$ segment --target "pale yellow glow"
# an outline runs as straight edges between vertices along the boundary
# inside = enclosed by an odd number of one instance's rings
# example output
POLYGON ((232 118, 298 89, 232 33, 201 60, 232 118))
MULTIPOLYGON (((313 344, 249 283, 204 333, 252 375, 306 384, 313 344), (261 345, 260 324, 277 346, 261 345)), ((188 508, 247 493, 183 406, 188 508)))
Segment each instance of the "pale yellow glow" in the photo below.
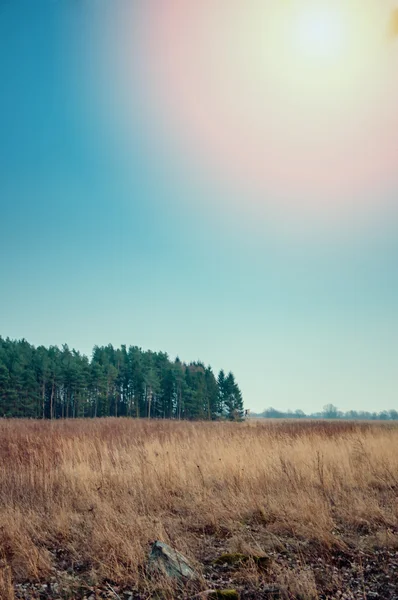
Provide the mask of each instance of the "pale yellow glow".
POLYGON ((349 42, 350 31, 349 30, 349 20, 344 10, 336 3, 330 2, 326 5, 319 1, 311 4, 304 3, 293 16, 291 25, 292 31, 292 40, 297 52, 307 57, 325 58, 323 57, 336 58, 343 53, 349 42))
POLYGON ((378 80, 383 69, 383 54, 386 50, 386 33, 389 14, 388 5, 381 7, 378 0, 285 0, 269 0, 267 18, 263 33, 262 68, 258 59, 256 69, 263 71, 263 81, 279 90, 280 99, 290 105, 294 103, 296 115, 304 109, 303 119, 308 117, 316 107, 318 118, 322 112, 327 121, 328 107, 334 112, 348 109, 360 99, 369 98, 378 88, 378 80))
MULTIPOLYGON (((383 186, 386 190, 397 177, 398 40, 391 37, 391 16, 398 0, 233 0, 189 2, 185 0, 172 0, 158 5, 156 11, 147 8, 141 36, 145 48, 120 49, 128 73, 131 56, 144 54, 148 63, 141 69, 148 95, 162 128, 162 139, 175 139, 185 151, 191 145, 199 164, 208 165, 212 176, 224 177, 228 183, 251 187, 259 198, 274 198, 276 204, 295 198, 297 205, 315 206, 320 199, 351 203, 383 186)), ((126 21, 126 40, 131 38, 130 21, 126 21)))

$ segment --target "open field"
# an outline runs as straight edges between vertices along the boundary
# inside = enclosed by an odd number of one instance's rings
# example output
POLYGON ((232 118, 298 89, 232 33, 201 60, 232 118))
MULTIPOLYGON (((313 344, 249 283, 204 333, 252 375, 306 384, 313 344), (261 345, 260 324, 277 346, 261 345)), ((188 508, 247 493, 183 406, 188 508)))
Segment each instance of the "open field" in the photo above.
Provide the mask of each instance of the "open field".
POLYGON ((45 422, 0 420, 0 598, 123 598, 191 598, 200 591, 215 587, 238 589, 241 598, 379 598, 383 600, 398 599, 398 427, 392 423, 295 422, 199 423, 118 419, 45 422), (199 571, 201 580, 195 589, 173 590, 171 583, 150 580, 145 568, 151 542, 159 538, 185 554, 199 571), (253 558, 243 564, 213 563, 223 553, 270 557, 266 568, 260 568, 253 558))

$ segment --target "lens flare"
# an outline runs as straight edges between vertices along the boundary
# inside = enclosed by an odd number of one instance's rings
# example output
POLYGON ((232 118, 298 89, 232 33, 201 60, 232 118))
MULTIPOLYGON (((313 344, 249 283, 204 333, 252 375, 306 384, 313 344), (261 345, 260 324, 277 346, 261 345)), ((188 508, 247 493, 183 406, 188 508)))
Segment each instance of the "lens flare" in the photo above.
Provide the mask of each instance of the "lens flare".
MULTIPOLYGON (((190 158, 207 176, 221 181, 262 198, 264 202, 281 202, 283 198, 297 209, 362 204, 365 197, 378 198, 397 184, 398 136, 398 46, 387 34, 392 12, 392 2, 376 0, 223 0, 194 3, 183 0, 170 0, 161 3, 147 2, 140 10, 139 37, 125 54, 145 56, 140 66, 140 88, 144 94, 146 110, 172 150, 190 158)), ((136 95, 138 87, 135 79, 131 87, 136 95)))
POLYGON ((348 24, 343 11, 335 4, 328 3, 327 6, 317 3, 305 6, 299 11, 292 28, 292 35, 297 52, 301 53, 307 58, 335 58, 340 57, 349 41, 349 37, 348 24))

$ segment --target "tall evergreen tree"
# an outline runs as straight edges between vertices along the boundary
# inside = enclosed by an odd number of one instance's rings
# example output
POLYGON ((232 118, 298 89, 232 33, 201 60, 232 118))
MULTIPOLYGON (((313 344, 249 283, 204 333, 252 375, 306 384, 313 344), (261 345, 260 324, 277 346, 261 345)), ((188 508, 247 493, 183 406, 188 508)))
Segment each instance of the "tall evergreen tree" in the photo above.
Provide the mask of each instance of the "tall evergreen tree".
POLYGON ((228 418, 231 420, 238 420, 242 418, 244 413, 242 394, 235 380, 234 375, 230 372, 226 378, 224 384, 225 396, 224 400, 227 410, 228 418))
POLYGON ((67 418, 118 416, 183 419, 203 419, 234 418, 241 413, 241 394, 231 373, 226 378, 223 370, 216 379, 211 368, 200 362, 185 364, 178 358, 172 362, 166 353, 145 351, 135 346, 115 348, 111 345, 101 347, 95 346, 90 359, 64 344, 60 350, 57 346, 35 348, 25 340, 16 341, 0 338, 0 417, 67 418))

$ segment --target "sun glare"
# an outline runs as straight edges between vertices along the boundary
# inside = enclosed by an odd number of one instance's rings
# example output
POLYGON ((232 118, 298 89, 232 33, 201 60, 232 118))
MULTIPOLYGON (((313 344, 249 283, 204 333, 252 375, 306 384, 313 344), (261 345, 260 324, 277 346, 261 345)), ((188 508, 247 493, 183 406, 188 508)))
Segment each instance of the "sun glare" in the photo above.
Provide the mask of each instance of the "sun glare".
POLYGON ((295 47, 297 51, 309 57, 324 58, 328 57, 332 58, 336 57, 342 53, 348 38, 347 23, 344 13, 331 3, 326 6, 319 5, 319 2, 313 5, 305 6, 298 12, 293 21, 293 38, 295 47))
MULTIPOLYGON (((364 196, 375 199, 374 190, 383 185, 388 191, 396 180, 398 80, 398 39, 392 39, 392 32, 398 31, 391 16, 396 0, 238 0, 188 2, 182 0, 171 0, 154 11, 144 8, 142 39, 147 62, 143 89, 166 138, 181 146, 183 155, 208 169, 209 176, 245 191, 253 192, 253 196, 276 207, 292 204, 293 210, 305 206, 327 212, 325 206, 357 206, 364 196)), ((129 21, 126 21, 126 38, 130 39, 129 21)), ((135 54, 122 50, 123 57, 135 54)))
POLYGON ((323 97, 326 104, 331 101, 334 107, 350 102, 352 95, 363 89, 376 77, 386 29, 386 13, 377 9, 377 3, 371 0, 363 0, 363 5, 354 0, 291 0, 287 3, 275 2, 272 18, 267 21, 267 26, 263 65, 268 77, 270 73, 274 78, 275 84, 284 89, 287 97, 292 93, 312 110, 312 101, 319 107, 319 94, 323 97))

